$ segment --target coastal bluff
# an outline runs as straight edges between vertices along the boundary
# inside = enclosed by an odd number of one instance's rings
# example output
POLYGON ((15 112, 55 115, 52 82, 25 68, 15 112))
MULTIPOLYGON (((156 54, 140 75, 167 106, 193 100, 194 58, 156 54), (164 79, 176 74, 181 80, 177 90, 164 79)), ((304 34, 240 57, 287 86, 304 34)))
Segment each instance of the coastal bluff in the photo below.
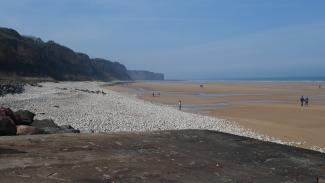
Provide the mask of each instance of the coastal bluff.
POLYGON ((128 70, 127 72, 133 81, 134 80, 164 80, 164 74, 160 73, 156 73, 148 71, 131 70, 128 70))
POLYGON ((52 41, 45 42, 40 38, 29 36, 25 36, 20 34, 15 30, 7 28, 0 28, 0 78, 6 77, 10 78, 17 77, 49 78, 60 81, 65 80, 99 80, 103 81, 120 80, 130 80, 126 67, 120 63, 98 58, 91 58, 86 54, 76 52, 69 48, 52 41))
POLYGON ((283 182, 303 182, 310 183, 324 180, 325 170, 325 163, 324 154, 317 152, 253 139, 219 132, 204 130, 176 130, 174 131, 130 132, 91 134, 66 134, 1 137, 0 142, 0 170, 1 182, 114 182, 194 182, 262 182, 266 183, 283 182))

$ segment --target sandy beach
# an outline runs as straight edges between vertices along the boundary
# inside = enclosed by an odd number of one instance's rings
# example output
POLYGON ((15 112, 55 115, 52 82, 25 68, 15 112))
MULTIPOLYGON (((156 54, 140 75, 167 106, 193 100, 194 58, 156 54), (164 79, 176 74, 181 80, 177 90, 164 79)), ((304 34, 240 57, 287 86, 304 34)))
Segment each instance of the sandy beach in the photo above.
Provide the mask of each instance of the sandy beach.
POLYGON ((298 146, 310 149, 325 148, 325 143, 323 140, 325 136, 325 88, 318 85, 324 85, 324 83, 314 82, 230 82, 208 83, 161 82, 138 82, 122 85, 110 87, 110 89, 121 92, 137 94, 138 98, 157 103, 165 104, 177 108, 178 100, 182 100, 183 110, 187 112, 198 113, 214 117, 221 118, 236 122, 242 127, 246 129, 250 129, 259 133, 286 141, 298 141, 303 143, 298 146), (310 101, 308 107, 301 107, 299 103, 299 99, 301 95, 308 96, 310 101), (153 91, 157 94, 154 98, 152 95, 153 91), (203 83, 203 87, 198 86, 203 83))

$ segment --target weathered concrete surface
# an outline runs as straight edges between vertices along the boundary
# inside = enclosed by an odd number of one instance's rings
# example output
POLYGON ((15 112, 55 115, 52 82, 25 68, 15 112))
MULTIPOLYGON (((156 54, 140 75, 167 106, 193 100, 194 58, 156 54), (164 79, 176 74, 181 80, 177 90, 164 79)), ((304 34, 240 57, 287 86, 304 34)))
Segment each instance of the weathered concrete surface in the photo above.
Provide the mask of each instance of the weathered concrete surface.
POLYGON ((135 182, 182 182, 186 183, 209 182, 303 182, 309 183, 316 182, 316 177, 320 176, 320 181, 325 178, 325 155, 317 152, 290 147, 211 131, 187 130, 180 131, 170 131, 139 133, 89 134, 66 134, 6 137, 0 137, 0 182, 135 182))

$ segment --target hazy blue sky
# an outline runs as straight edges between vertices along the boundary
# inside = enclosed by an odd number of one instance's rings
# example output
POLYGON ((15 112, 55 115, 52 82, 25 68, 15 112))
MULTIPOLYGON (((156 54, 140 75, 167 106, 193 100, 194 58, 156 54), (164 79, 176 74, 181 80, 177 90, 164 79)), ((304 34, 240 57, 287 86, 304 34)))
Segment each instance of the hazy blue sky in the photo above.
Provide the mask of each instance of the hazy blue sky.
POLYGON ((234 78, 253 77, 317 76, 325 76, 325 0, 0 0, 0 26, 13 28, 26 35, 34 35, 40 37, 44 40, 54 40, 77 51, 86 53, 92 57, 99 57, 121 62, 131 69, 143 69, 165 73, 167 78, 180 79, 234 78))

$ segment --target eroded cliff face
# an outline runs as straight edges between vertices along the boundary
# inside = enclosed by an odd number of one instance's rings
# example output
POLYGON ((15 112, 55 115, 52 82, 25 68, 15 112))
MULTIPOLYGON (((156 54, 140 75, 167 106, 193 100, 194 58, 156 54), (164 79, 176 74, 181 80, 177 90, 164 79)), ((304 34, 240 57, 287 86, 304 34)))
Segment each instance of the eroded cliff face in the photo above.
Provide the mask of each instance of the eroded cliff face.
POLYGON ((108 81, 116 79, 117 80, 128 80, 130 79, 125 66, 117 62, 113 62, 103 59, 92 59, 87 55, 83 53, 77 53, 72 50, 53 41, 44 42, 39 38, 23 36, 13 29, 4 28, 0 28, 0 76, 18 76, 41 77, 50 77, 57 80, 99 80, 108 81))
POLYGON ((132 80, 164 80, 164 74, 160 73, 156 73, 148 71, 142 71, 132 70, 128 70, 128 73, 132 80))

